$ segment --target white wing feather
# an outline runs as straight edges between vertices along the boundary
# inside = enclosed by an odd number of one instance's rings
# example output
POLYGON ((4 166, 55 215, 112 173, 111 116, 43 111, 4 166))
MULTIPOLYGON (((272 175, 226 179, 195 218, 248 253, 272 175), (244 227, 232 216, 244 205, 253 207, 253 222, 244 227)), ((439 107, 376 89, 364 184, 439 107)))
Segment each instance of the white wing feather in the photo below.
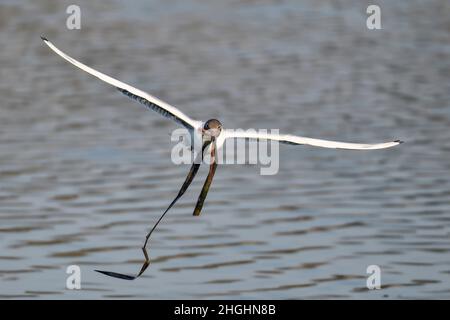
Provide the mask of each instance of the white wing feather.
POLYGON ((317 139, 291 135, 281 135, 266 133, 239 131, 229 130, 229 129, 225 131, 224 138, 242 138, 253 139, 274 140, 278 141, 282 143, 302 145, 307 145, 320 147, 327 148, 344 149, 353 150, 369 150, 389 148, 397 145, 403 142, 399 140, 384 143, 368 144, 350 143, 317 139))
POLYGON ((188 128, 189 129, 196 129, 202 126, 202 122, 194 120, 189 117, 175 107, 170 105, 159 99, 145 92, 111 77, 89 67, 69 56, 60 50, 44 37, 41 37, 45 44, 50 47, 53 51, 66 60, 77 67, 90 74, 111 85, 116 87, 119 91, 133 99, 138 101, 153 110, 168 118, 170 118, 188 128))

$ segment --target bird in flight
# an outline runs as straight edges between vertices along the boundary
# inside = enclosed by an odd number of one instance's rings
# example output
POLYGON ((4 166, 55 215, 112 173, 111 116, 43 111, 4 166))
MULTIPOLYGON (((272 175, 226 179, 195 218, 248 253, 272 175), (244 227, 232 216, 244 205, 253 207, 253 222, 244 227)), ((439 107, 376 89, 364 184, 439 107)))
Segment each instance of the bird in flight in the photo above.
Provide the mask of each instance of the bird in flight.
MULTIPOLYGON (((349 143, 310 138, 292 135, 238 131, 223 128, 222 123, 216 119, 211 119, 205 122, 192 119, 177 108, 145 92, 102 73, 74 59, 57 48, 54 44, 44 37, 41 37, 45 44, 57 54, 75 66, 97 78, 115 87, 118 91, 136 101, 185 127, 189 132, 194 142, 199 142, 203 150, 196 156, 202 158, 205 152, 210 155, 210 168, 193 213, 194 216, 199 216, 211 184, 217 165, 217 151, 222 148, 226 139, 234 139, 241 138, 245 139, 274 140, 282 143, 294 145, 306 145, 327 148, 354 150, 370 150, 390 148, 403 142, 399 140, 383 143, 371 144, 349 143)), ((95 270, 98 272, 113 277, 128 280, 133 280, 141 276, 150 264, 147 249, 147 245, 151 235, 168 211, 186 191, 193 180, 199 169, 201 162, 197 157, 177 195, 147 234, 142 249, 145 259, 139 272, 134 276, 108 271, 95 270)))

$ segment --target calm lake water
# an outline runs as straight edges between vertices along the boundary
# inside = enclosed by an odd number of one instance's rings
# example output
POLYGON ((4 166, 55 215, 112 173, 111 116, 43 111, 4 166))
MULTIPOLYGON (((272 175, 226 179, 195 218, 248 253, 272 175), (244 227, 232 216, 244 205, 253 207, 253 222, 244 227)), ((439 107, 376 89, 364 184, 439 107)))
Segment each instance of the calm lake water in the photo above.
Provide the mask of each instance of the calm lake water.
POLYGON ((381 299, 406 298, 450 298, 450 3, 446 1, 377 1, 382 11, 382 31, 366 29, 366 8, 372 1, 212 1, 190 0, 168 1, 77 1, 82 13, 81 30, 67 30, 65 10, 74 1, 6 1, 0 2, 0 113, 0 298, 94 299, 99 298, 273 299, 332 298, 381 299), (140 267, 142 238, 176 194, 190 167, 174 165, 170 159, 170 133, 178 126, 121 95, 117 91, 69 65, 43 45, 39 37, 43 33, 59 47, 89 65, 151 93, 176 106, 195 119, 217 118, 228 128, 276 128, 283 132, 325 139, 361 142, 376 142, 399 138, 407 143, 392 149, 367 152, 340 151, 302 146, 281 146, 280 171, 275 176, 261 176, 257 165, 230 165, 219 167, 201 217, 195 218, 191 214, 208 169, 201 169, 198 178, 155 233, 150 253, 153 263, 141 279, 131 282, 109 278, 92 271, 97 268, 133 274, 140 267), (79 264, 82 271, 82 290, 66 290, 66 267, 79 264), (366 268, 370 265, 380 266, 382 290, 366 289, 366 268))

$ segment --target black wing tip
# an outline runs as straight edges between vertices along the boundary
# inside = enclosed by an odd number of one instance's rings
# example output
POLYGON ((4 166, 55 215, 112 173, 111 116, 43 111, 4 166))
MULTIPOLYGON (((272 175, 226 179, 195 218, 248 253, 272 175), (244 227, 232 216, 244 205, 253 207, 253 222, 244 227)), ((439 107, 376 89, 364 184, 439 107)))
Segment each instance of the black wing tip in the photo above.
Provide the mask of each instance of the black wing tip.
POLYGON ((401 140, 395 140, 394 142, 399 143, 397 144, 402 144, 405 142, 401 140))
POLYGON ((40 35, 41 40, 49 42, 47 41, 49 41, 46 37, 41 35, 41 37, 40 35))

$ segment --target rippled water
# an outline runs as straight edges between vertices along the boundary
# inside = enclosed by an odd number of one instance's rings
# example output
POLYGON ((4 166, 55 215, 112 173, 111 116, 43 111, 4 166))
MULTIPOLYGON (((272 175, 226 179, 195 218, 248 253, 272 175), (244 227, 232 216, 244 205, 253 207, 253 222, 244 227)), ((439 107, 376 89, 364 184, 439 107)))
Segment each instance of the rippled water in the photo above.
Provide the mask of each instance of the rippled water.
POLYGON ((381 1, 383 30, 370 31, 365 28, 367 1, 171 1, 138 1, 128 5, 123 1, 78 1, 82 11, 82 30, 65 29, 66 8, 72 1, 8 1, 0 3, 0 97, 0 297, 5 298, 274 298, 450 298, 450 79, 450 6, 448 1, 381 1), (180 107, 186 113, 201 120, 217 117, 229 128, 278 128, 284 132, 329 139, 370 142, 401 138, 407 143, 393 149, 368 152, 350 152, 307 147, 281 146, 280 174, 260 177, 258 166, 219 166, 201 218, 190 216, 207 170, 201 169, 198 180, 174 208, 155 235, 150 252, 153 263, 141 279, 130 282, 105 277, 92 271, 98 268, 133 274, 140 267, 143 236, 176 194, 189 168, 170 162, 170 133, 176 126, 64 62, 41 43, 39 36, 44 33, 59 47, 88 64, 180 107), (75 264, 82 268, 82 291, 65 290, 66 266, 75 264), (375 264, 382 269, 382 290, 370 291, 366 288, 366 267, 375 264))

